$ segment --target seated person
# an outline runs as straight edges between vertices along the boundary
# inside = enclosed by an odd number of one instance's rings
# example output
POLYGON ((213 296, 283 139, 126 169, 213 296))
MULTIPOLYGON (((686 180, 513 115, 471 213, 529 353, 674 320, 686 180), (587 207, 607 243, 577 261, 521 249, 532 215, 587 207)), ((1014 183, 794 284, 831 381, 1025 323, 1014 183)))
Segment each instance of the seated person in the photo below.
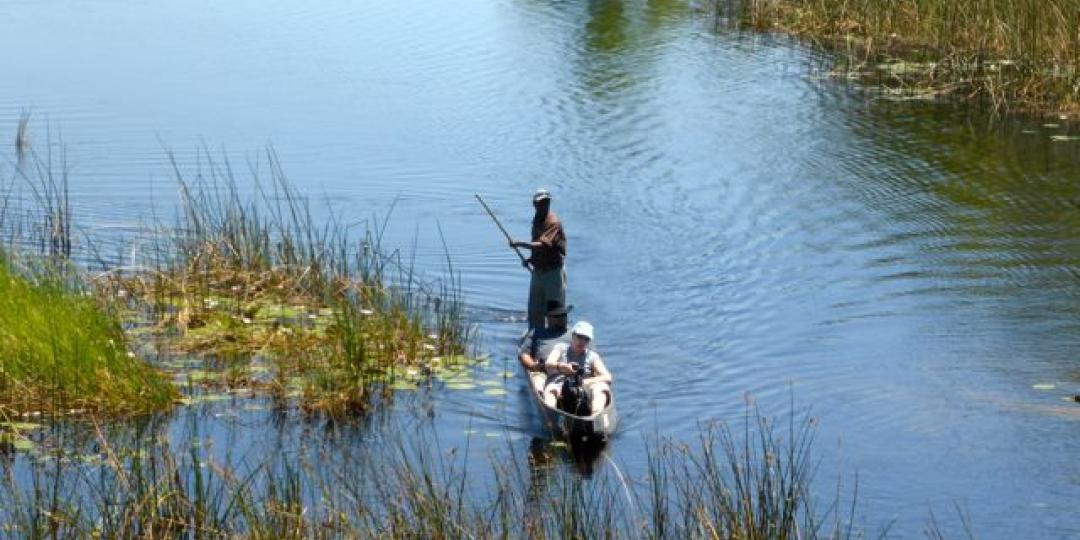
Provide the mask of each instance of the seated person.
POLYGON ((544 364, 545 360, 558 343, 569 345, 570 339, 567 324, 567 310, 557 299, 547 302, 546 323, 546 328, 532 328, 523 336, 519 349, 519 361, 529 372, 530 383, 537 394, 541 393, 549 375, 549 373, 544 364))
POLYGON ((545 387, 543 397, 545 404, 553 408, 557 406, 565 377, 574 374, 579 368, 584 370, 582 384, 590 396, 591 412, 595 414, 607 406, 610 395, 610 388, 613 378, 599 354, 588 347, 595 336, 592 325, 584 321, 578 321, 571 330, 571 340, 569 345, 563 344, 556 345, 545 361, 546 369, 558 375, 549 380, 545 387))

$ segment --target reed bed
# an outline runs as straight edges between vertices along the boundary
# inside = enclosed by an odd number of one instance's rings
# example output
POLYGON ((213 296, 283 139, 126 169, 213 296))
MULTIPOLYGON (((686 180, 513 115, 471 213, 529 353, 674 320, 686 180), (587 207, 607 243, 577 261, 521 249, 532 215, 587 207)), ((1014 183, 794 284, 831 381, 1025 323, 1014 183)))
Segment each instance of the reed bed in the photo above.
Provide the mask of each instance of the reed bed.
POLYGON ((809 487, 815 464, 809 452, 813 429, 807 419, 792 420, 784 435, 776 433, 765 418, 751 414, 740 429, 719 425, 704 427, 702 439, 693 446, 666 440, 653 445, 649 470, 640 478, 624 479, 605 455, 595 467, 606 474, 582 475, 562 462, 562 449, 543 445, 520 457, 512 444, 490 456, 486 469, 482 457, 469 470, 468 448, 443 449, 428 429, 405 428, 411 439, 387 439, 364 449, 342 445, 254 463, 216 461, 197 438, 191 443, 171 446, 160 432, 124 438, 119 447, 98 429, 91 460, 61 451, 34 462, 21 476, 8 471, 0 481, 0 529, 8 539, 63 538, 351 539, 356 538, 417 539, 596 538, 845 539, 865 533, 853 523, 855 508, 832 500, 830 508, 850 508, 850 514, 834 510, 818 515, 809 487))
MULTIPOLYGON (((13 174, 0 180, 0 232, 6 233, 0 248, 0 423, 22 418, 81 412, 112 414, 136 414, 168 408, 177 394, 175 388, 151 366, 132 356, 113 305, 95 296, 78 269, 69 261, 72 246, 71 211, 68 195, 68 177, 63 152, 54 153, 49 143, 41 155, 30 145, 27 126, 30 114, 24 113, 20 119, 16 141, 18 156, 13 174), (31 208, 23 208, 19 201, 20 185, 30 194, 31 208)), ((0 429, 0 438, 6 443, 25 443, 17 431, 0 429)))
MULTIPOLYGON (((428 374, 465 361, 473 331, 463 318, 460 288, 447 259, 450 277, 435 283, 421 282, 397 252, 386 254, 379 243, 386 221, 358 237, 332 214, 317 222, 307 199, 292 189, 272 149, 248 165, 247 175, 240 179, 229 161, 201 151, 193 173, 171 160, 180 196, 176 210, 147 229, 131 256, 146 263, 122 266, 98 257, 90 234, 76 246, 68 172, 62 145, 49 140, 40 153, 30 140, 27 114, 19 124, 14 172, 0 180, 0 229, 7 254, 24 263, 9 282, 19 296, 0 304, 1 316, 19 320, 21 334, 8 342, 34 338, 11 351, 8 385, 0 387, 24 408, 31 401, 52 397, 55 407, 100 388, 69 373, 44 372, 54 365, 82 366, 79 375, 111 380, 132 379, 121 384, 127 397, 140 384, 148 385, 149 404, 132 400, 129 412, 141 412, 162 404, 161 380, 127 355, 134 350, 163 367, 185 388, 265 390, 283 398, 298 398, 305 409, 340 414, 363 411, 391 396, 394 385, 416 384, 428 374), (96 369, 86 362, 87 355, 99 360, 96 369), (189 357, 205 360, 196 370, 189 357), (61 325, 44 323, 57 317, 61 325)), ((117 412, 126 400, 102 395, 94 410, 117 412)), ((62 408, 84 409, 93 404, 78 399, 62 408)))
MULTIPOLYGON (((983 100, 996 112, 1050 113, 1075 116, 1080 113, 1080 7, 1072 0, 741 0, 734 11, 737 21, 754 28, 786 32, 817 42, 838 53, 841 73, 862 74, 899 93, 930 97, 945 96, 983 100)), ((730 6, 724 6, 723 13, 732 13, 730 6)))
POLYGON ((147 257, 154 263, 146 268, 104 273, 97 282, 103 295, 126 299, 139 319, 152 321, 153 334, 164 338, 170 354, 199 355, 234 374, 224 379, 228 386, 242 384, 299 399, 304 409, 340 414, 364 411, 391 395, 392 385, 413 382, 449 364, 463 361, 473 332, 462 315, 463 302, 451 266, 450 277, 437 284, 422 284, 396 253, 387 255, 381 247, 381 229, 372 228, 357 238, 331 214, 324 222, 316 222, 308 200, 292 189, 272 149, 259 162, 248 164, 250 195, 243 195, 231 164, 204 152, 194 174, 187 175, 173 162, 181 197, 176 223, 154 239, 147 257))

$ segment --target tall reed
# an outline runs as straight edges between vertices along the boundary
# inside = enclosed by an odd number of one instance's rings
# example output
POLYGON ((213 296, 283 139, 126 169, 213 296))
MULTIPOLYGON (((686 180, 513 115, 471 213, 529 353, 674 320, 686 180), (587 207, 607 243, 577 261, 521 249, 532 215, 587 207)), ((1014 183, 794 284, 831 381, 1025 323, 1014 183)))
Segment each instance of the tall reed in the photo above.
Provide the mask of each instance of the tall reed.
POLYGON ((178 332, 170 341, 177 350, 247 363, 256 355, 270 360, 275 368, 274 390, 285 393, 300 380, 304 408, 340 413, 363 410, 380 400, 405 365, 428 369, 436 359, 455 358, 465 353, 473 332, 463 317, 459 283, 448 260, 448 277, 435 285, 417 281, 412 268, 405 268, 399 255, 387 255, 380 245, 385 222, 357 237, 330 212, 325 220, 317 220, 308 200, 291 186, 272 148, 257 160, 248 164, 248 177, 240 179, 228 159, 218 159, 208 152, 202 153, 193 173, 187 172, 173 159, 173 168, 180 193, 180 209, 168 234, 156 237, 150 256, 152 266, 142 271, 109 273, 101 285, 113 294, 131 294, 146 305, 162 330, 178 332))
POLYGON ((838 52, 847 68, 858 71, 868 63, 907 61, 887 68, 882 84, 967 98, 985 98, 993 109, 1002 112, 1016 111, 1080 113, 1080 12, 1074 0, 757 0, 740 0, 738 19, 751 27, 789 32, 826 45, 838 52))
POLYGON ((168 406, 175 394, 173 387, 145 363, 130 356, 125 346, 125 338, 116 318, 88 295, 78 276, 61 265, 47 262, 31 266, 23 265, 17 273, 8 257, 0 253, 0 417, 16 413, 61 411, 69 409, 87 409, 112 413, 122 412, 129 413, 157 410, 168 406))
MULTIPOLYGON (((784 434, 777 433, 767 419, 753 414, 735 431, 722 425, 704 428, 701 441, 692 447, 675 441, 653 443, 649 471, 629 482, 609 457, 599 455, 598 472, 587 477, 562 464, 561 449, 540 445, 523 457, 513 445, 492 455, 487 462, 470 459, 469 448, 445 448, 429 429, 401 426, 408 435, 385 435, 369 446, 356 448, 331 441, 314 452, 302 451, 254 463, 221 461, 212 457, 191 429, 196 442, 170 446, 162 432, 141 433, 117 444, 100 429, 93 447, 100 459, 90 464, 66 454, 34 463, 25 475, 4 474, 0 482, 0 524, 12 540, 44 537, 157 538, 305 538, 328 539, 374 538, 401 539, 593 538, 842 539, 860 536, 854 509, 838 517, 818 513, 809 481, 816 466, 809 452, 813 430, 807 419, 792 419, 784 434)), ((832 500, 829 505, 839 509, 842 501, 832 500)))

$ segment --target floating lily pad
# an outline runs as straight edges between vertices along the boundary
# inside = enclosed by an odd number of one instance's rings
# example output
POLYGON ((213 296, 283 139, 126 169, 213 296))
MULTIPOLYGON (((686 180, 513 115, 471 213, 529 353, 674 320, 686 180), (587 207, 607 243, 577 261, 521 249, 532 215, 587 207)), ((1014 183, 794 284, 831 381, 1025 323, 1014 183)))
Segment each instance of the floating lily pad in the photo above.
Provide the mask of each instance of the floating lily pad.
POLYGON ((232 396, 225 394, 205 394, 203 395, 189 396, 178 399, 177 402, 188 406, 201 403, 207 403, 225 401, 232 399, 232 396))
POLYGON ((491 387, 502 387, 504 383, 502 380, 485 380, 480 382, 481 385, 491 387))
POLYGON ((1054 135, 1049 138, 1053 141, 1058 142, 1076 141, 1080 141, 1080 136, 1056 135, 1054 135))
POLYGON ((42 425, 28 422, 0 422, 0 427, 8 429, 17 432, 37 430, 42 425))
POLYGON ((1032 388, 1036 390, 1043 390, 1043 391, 1055 389, 1055 385, 1050 383, 1040 383, 1032 385, 1032 388))
POLYGON ((0 443, 7 444, 14 448, 17 451, 30 451, 36 448, 36 444, 31 440, 16 433, 0 433, 0 443))
POLYGON ((502 396, 507 395, 507 391, 501 388, 490 388, 482 392, 486 395, 493 396, 502 396))
POLYGON ((484 435, 485 438, 500 438, 502 435, 500 433, 490 432, 485 432, 484 435))
POLYGON ((399 380, 390 385, 390 388, 395 391, 409 391, 416 390, 416 384, 408 381, 399 380))
POLYGON ((455 382, 446 384, 446 388, 454 390, 468 390, 475 389, 476 385, 471 383, 465 382, 455 382))
POLYGON ((183 374, 182 373, 183 378, 190 380, 193 382, 205 382, 218 380, 222 374, 220 373, 201 370, 194 370, 183 374))

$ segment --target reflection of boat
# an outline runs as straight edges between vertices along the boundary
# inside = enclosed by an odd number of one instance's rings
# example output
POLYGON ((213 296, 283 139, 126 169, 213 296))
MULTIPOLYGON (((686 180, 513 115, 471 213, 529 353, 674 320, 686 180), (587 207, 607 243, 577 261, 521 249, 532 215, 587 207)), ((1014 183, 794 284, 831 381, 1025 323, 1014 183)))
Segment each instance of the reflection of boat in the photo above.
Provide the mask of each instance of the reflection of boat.
POLYGON ((546 425, 556 436, 576 444, 603 444, 615 433, 618 418, 615 403, 614 393, 610 386, 602 390, 607 394, 606 406, 599 411, 593 411, 587 416, 575 415, 560 409, 547 406, 542 399, 543 385, 547 378, 545 374, 527 371, 523 366, 530 395, 546 425))

